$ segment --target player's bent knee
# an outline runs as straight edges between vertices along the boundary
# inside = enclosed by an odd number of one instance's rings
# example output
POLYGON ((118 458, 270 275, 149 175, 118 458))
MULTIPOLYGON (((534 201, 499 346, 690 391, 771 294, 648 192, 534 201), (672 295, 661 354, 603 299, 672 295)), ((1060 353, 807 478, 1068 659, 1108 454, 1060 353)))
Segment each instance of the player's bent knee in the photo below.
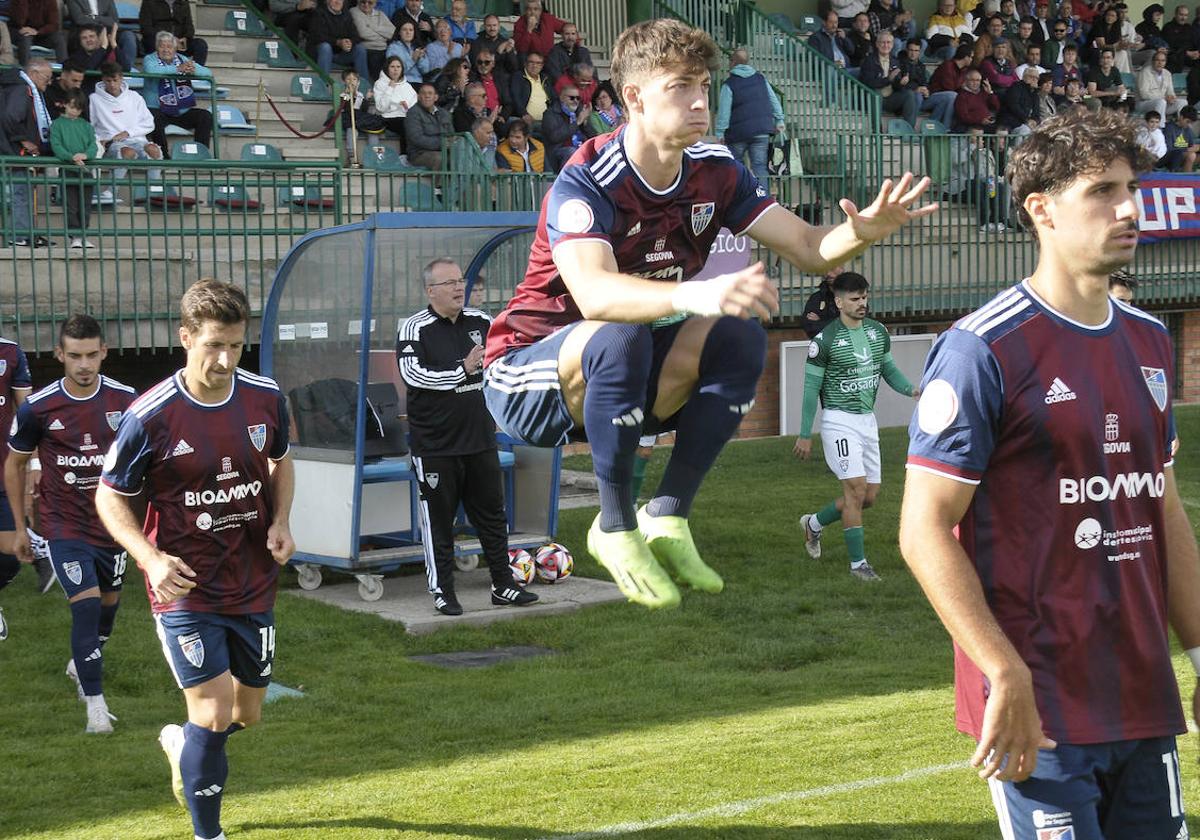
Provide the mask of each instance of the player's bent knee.
POLYGON ((726 316, 717 319, 710 330, 700 360, 701 391, 707 388, 731 400, 742 402, 752 400, 758 380, 765 366, 767 346, 767 333, 759 321, 726 316))

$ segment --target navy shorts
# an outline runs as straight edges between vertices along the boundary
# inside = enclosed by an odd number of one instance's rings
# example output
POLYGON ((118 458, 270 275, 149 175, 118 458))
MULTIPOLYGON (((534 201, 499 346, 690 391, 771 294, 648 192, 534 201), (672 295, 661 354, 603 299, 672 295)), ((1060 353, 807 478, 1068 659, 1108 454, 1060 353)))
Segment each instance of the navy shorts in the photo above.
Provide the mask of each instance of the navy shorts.
POLYGON ((117 547, 109 546, 96 546, 81 540, 48 540, 48 547, 50 560, 57 579, 69 599, 86 590, 97 587, 103 592, 121 591, 128 560, 127 552, 117 547))
POLYGON ((15 531, 15 523, 6 493, 3 489, 0 489, 0 532, 15 531))
POLYGON ((989 781, 1004 840, 1177 840, 1188 835, 1181 827, 1185 822, 1178 755, 1174 736, 1080 746, 1061 744, 1054 750, 1040 750, 1035 775, 1021 783, 989 781))
MULTIPOLYGON (((562 394, 558 371, 558 357, 566 336, 577 326, 578 322, 567 326, 530 345, 514 348, 488 366, 484 378, 484 395, 487 406, 494 420, 506 434, 533 446, 550 447, 566 444, 570 440, 586 440, 585 430, 575 425, 562 394)), ((664 326, 651 328, 652 356, 645 406, 653 406, 663 363, 684 321, 680 320, 664 326)), ((675 429, 675 417, 657 421, 647 408, 643 434, 654 434, 675 429)))
POLYGON ((248 686, 262 688, 270 684, 275 648, 275 629, 272 611, 240 615, 180 611, 155 614, 156 627, 165 657, 180 688, 186 688, 206 682, 228 671, 241 683, 248 686))

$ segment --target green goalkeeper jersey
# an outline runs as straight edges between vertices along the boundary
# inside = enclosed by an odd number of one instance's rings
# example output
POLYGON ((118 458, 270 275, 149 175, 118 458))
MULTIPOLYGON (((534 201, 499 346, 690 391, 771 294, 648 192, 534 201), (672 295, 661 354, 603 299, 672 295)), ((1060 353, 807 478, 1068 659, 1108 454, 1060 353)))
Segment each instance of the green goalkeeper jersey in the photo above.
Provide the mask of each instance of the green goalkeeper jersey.
POLYGON ((873 411, 881 376, 899 393, 912 396, 912 385, 895 364, 890 353, 891 341, 885 326, 867 317, 858 328, 849 328, 838 317, 825 327, 809 345, 805 376, 805 392, 801 436, 810 436, 818 399, 824 408, 856 414, 867 414, 873 411))

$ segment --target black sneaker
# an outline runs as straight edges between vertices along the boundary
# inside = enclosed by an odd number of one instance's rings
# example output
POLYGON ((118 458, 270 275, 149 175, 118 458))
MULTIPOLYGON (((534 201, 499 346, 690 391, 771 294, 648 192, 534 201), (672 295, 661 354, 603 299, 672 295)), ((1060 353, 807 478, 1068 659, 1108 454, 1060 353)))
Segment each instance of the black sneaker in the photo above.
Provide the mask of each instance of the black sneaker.
POLYGON ((53 241, 43 236, 37 236, 32 243, 34 248, 48 247, 57 244, 53 241))
POLYGON ((451 616, 458 616, 463 614, 463 609, 457 599, 453 592, 434 593, 434 603, 435 607, 441 614, 451 616))
POLYGON ((493 584, 491 591, 491 601, 493 605, 501 606, 505 605, 528 606, 538 601, 538 597, 535 593, 529 592, 514 582, 498 586, 493 584))

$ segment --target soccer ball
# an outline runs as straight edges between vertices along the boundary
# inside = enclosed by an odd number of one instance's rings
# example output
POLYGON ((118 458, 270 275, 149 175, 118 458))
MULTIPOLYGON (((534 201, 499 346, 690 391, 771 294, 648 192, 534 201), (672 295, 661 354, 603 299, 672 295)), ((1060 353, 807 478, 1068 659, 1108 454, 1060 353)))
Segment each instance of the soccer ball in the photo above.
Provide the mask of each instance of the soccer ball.
POLYGON ((520 584, 526 585, 532 582, 535 576, 535 566, 534 559, 528 551, 523 549, 510 549, 509 554, 509 566, 515 581, 520 584))
POLYGON ((536 575, 538 582, 546 584, 553 584, 571 575, 573 571, 573 559, 569 551, 559 543, 551 543, 538 550, 535 556, 536 575))

